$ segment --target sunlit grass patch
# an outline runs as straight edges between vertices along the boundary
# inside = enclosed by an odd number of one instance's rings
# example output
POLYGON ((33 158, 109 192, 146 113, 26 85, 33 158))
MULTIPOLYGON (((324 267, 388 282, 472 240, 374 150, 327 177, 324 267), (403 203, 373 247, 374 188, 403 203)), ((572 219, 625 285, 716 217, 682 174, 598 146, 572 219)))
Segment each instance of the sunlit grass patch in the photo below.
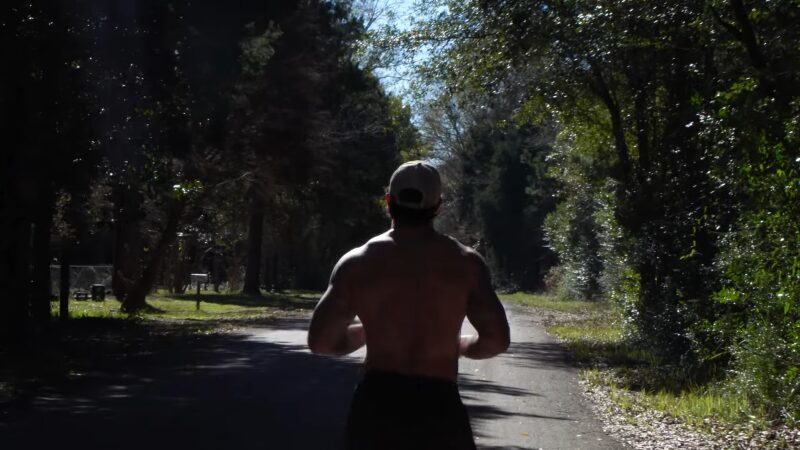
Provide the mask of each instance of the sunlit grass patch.
POLYGON ((663 411, 686 422, 696 426, 704 426, 707 419, 730 423, 734 423, 746 419, 758 422, 759 427, 767 424, 759 419, 764 417, 761 412, 753 411, 749 402, 744 396, 714 388, 695 387, 678 395, 663 391, 652 393, 643 391, 644 402, 654 409, 663 411))
POLYGON ((624 342, 620 327, 593 320, 571 323, 560 323, 546 327, 546 331, 564 341, 571 355, 577 362, 587 364, 618 365, 635 365, 645 363, 651 359, 650 355, 624 342))
POLYGON ((500 294, 499 296, 502 301, 546 310, 569 313, 589 313, 602 311, 608 308, 605 302, 591 302, 565 299, 561 299, 551 296, 519 292, 509 294, 500 294))
MULTIPOLYGON (((318 293, 303 291, 299 292, 271 293, 259 298, 235 294, 225 294, 203 291, 199 297, 199 309, 197 304, 198 297, 194 294, 171 294, 167 292, 160 292, 149 295, 146 302, 155 309, 137 313, 137 317, 147 320, 194 320, 201 321, 208 320, 221 321, 269 318, 281 311, 292 310, 311 310, 319 297, 318 293)), ((70 316, 76 318, 118 318, 123 319, 131 317, 122 312, 120 302, 113 298, 108 298, 104 301, 70 300, 70 316)), ((58 302, 53 302, 52 307, 55 315, 58 310, 58 302)))
POLYGON ((622 337, 621 329, 617 326, 589 321, 585 321, 572 324, 568 324, 564 323, 548 326, 546 331, 549 333, 571 342, 584 341, 592 343, 607 344, 615 344, 620 343, 622 337))
MULTIPOLYGON (((71 299, 69 303, 70 318, 118 318, 122 319, 128 317, 120 309, 120 303, 113 298, 100 301, 83 300, 79 301, 71 299)), ((58 315, 59 311, 59 306, 58 302, 51 302, 51 310, 54 315, 58 315)))
POLYGON ((731 425, 747 423, 761 429, 767 425, 763 411, 754 410, 746 397, 717 385, 691 385, 680 391, 641 389, 631 389, 627 380, 612 369, 601 369, 595 368, 582 371, 581 377, 591 384, 608 388, 609 398, 618 406, 629 414, 634 415, 648 409, 662 412, 687 424, 700 428, 708 428, 714 424, 727 424, 731 425))
POLYGON ((767 425, 764 413, 754 409, 743 394, 715 381, 721 377, 706 374, 704 384, 697 383, 698 375, 692 368, 682 367, 673 361, 662 361, 652 353, 626 340, 614 306, 604 301, 590 302, 560 299, 543 295, 516 293, 499 296, 503 301, 523 305, 539 311, 544 315, 551 314, 546 323, 546 331, 562 341, 575 361, 583 366, 582 377, 591 384, 606 387, 610 400, 627 413, 626 420, 636 421, 636 415, 647 410, 658 411, 693 426, 707 428, 713 424, 727 424, 734 426, 746 423, 758 428, 767 425))
POLYGON ((11 384, 7 382, 0 381, 0 402, 5 398, 11 396, 13 391, 12 388, 11 384))

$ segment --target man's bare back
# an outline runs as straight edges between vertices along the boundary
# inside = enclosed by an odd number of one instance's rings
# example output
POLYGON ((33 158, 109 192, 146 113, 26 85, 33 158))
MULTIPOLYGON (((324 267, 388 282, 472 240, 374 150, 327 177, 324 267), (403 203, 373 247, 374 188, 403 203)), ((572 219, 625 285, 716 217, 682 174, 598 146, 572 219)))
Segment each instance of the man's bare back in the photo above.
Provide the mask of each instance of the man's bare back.
POLYGON ((435 230, 432 222, 441 205, 441 181, 436 167, 421 161, 402 164, 392 175, 386 201, 393 223, 393 228, 344 255, 333 270, 328 288, 314 311, 309 329, 308 344, 313 353, 345 355, 367 345, 366 371, 354 394, 346 431, 346 448, 355 450, 428 449, 474 450, 475 446, 468 416, 455 383, 459 357, 488 358, 506 350, 509 344, 509 329, 504 310, 492 288, 488 269, 480 254, 435 230), (459 336, 465 316, 478 332, 478 336, 459 336))
POLYGON ((366 244, 347 253, 339 262, 333 272, 330 285, 315 312, 309 334, 309 344, 313 352, 338 354, 348 353, 360 347, 363 338, 367 346, 366 368, 411 375, 420 375, 455 380, 459 355, 476 358, 490 357, 505 350, 508 345, 508 326, 503 308, 492 289, 485 263, 476 252, 447 236, 438 233, 431 227, 393 229, 370 240, 366 244), (460 337, 460 330, 465 315, 479 332, 478 337, 460 337), (321 323, 327 317, 337 317, 339 337, 321 323), (355 316, 361 319, 365 336, 360 336, 361 329, 357 324, 346 330, 355 316))

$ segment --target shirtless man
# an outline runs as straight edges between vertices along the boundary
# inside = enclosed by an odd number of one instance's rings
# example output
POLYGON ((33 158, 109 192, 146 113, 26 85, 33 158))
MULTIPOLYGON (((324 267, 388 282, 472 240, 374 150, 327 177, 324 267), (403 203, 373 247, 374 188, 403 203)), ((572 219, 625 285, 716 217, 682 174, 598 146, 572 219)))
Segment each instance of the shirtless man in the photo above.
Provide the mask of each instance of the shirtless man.
POLYGON ((489 272, 481 256, 452 238, 435 232, 432 224, 441 204, 441 182, 437 169, 423 162, 414 161, 401 165, 392 175, 386 200, 392 220, 392 228, 343 256, 333 270, 328 288, 314 311, 308 334, 308 345, 313 353, 344 356, 366 345, 365 374, 355 392, 347 427, 347 449, 475 449, 468 418, 456 385, 459 355, 475 359, 489 358, 505 351, 509 344, 509 328, 504 309, 492 287, 489 272), (479 334, 460 336, 461 325, 466 316, 479 334), (357 315, 361 323, 353 323, 357 315))

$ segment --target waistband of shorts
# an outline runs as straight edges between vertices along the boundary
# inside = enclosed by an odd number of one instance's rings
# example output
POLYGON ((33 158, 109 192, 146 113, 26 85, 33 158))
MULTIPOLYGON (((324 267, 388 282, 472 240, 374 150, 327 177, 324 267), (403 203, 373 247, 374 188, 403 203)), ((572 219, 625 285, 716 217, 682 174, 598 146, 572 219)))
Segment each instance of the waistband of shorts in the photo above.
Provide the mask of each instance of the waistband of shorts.
POLYGON ((361 384, 376 384, 378 385, 387 384, 395 386, 406 386, 410 388, 429 388, 449 390, 454 390, 457 392, 457 383, 453 380, 442 378, 429 376, 404 374, 391 371, 375 369, 366 369, 364 373, 361 384))

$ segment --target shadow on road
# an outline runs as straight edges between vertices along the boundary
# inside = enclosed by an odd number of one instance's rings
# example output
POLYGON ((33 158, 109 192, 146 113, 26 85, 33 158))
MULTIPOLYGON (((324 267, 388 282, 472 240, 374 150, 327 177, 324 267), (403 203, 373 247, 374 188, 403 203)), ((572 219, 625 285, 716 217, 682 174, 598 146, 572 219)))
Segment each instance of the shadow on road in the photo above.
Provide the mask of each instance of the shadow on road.
POLYGON ((473 421, 487 421, 507 417, 520 417, 540 419, 559 420, 559 421, 566 420, 568 421, 573 419, 566 417, 543 415, 514 411, 510 411, 491 405, 477 405, 473 404, 468 406, 468 409, 473 421))
MULTIPOLYGON (((260 338, 254 334, 206 334, 177 329, 139 330, 135 324, 121 335, 113 336, 111 326, 102 322, 85 332, 92 340, 79 341, 98 349, 97 357, 83 362, 62 382, 44 386, 22 404, 0 406, 0 440, 4 449, 72 448, 93 449, 189 448, 196 449, 334 449, 339 447, 353 390, 360 376, 360 361, 355 358, 324 358, 309 354, 302 345, 276 341, 283 331, 292 336, 307 329, 308 317, 270 319, 268 328, 260 328, 265 335, 260 338)), ((569 420, 563 417, 539 415, 508 410, 486 402, 486 396, 541 397, 537 393, 514 387, 487 382, 467 374, 459 378, 462 395, 468 400, 480 400, 468 406, 476 436, 492 421, 512 417, 557 420, 569 420)), ((545 345, 513 344, 514 363, 557 367, 567 364, 558 348, 545 345)))
MULTIPOLYGON (((486 431, 492 421, 506 419, 542 419, 563 421, 573 420, 567 417, 534 414, 526 412, 509 410, 487 402, 486 394, 505 395, 515 397, 541 397, 541 394, 511 386, 497 384, 478 379, 469 375, 462 374, 459 378, 459 384, 462 398, 465 402, 471 419, 474 435, 479 438, 492 437, 486 431)), ((515 447, 502 447, 506 449, 515 447)))
POLYGON ((505 359, 509 364, 525 368, 550 369, 571 369, 575 367, 573 362, 561 343, 553 342, 518 343, 512 344, 507 353, 499 357, 505 359))
POLYGON ((199 336, 181 345, 109 366, 101 366, 77 375, 58 389, 40 391, 30 404, 0 410, 0 441, 5 449, 28 448, 71 448, 76 445, 85 449, 197 448, 202 449, 236 448, 313 449, 333 448, 342 438, 342 430, 359 369, 356 361, 321 358, 304 353, 296 346, 249 341, 244 336, 199 336))
POLYGON ((462 395, 465 399, 470 393, 489 393, 513 396, 538 396, 540 395, 521 388, 516 387, 500 385, 482 380, 469 375, 461 374, 458 381, 462 395))

